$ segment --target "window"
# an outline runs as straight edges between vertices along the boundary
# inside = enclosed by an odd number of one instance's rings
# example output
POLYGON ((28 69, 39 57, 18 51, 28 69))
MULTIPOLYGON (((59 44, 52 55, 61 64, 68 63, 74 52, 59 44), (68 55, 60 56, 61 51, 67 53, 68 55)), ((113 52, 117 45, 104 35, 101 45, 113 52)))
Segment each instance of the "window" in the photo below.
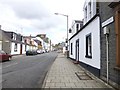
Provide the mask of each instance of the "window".
POLYGON ((90 1, 88 5, 89 7, 89 16, 91 19, 91 3, 90 1))
POLYGON ((69 32, 70 33, 72 33, 72 29, 70 27, 69 32))
POLYGON ((86 56, 84 57, 91 58, 92 58, 92 40, 91 33, 87 35, 86 36, 86 56))
POLYGON ((66 45, 66 50, 68 50, 67 46, 66 45))
POLYGON ((16 34, 13 33, 13 40, 16 40, 16 34))
POLYGON ((0 54, 6 54, 4 51, 0 50, 0 54))
POLYGON ((14 52, 17 52, 17 43, 15 43, 14 48, 14 52))
POLYGON ((73 48, 73 43, 71 43, 71 55, 73 54, 73 50, 72 52, 73 48))
POLYGON ((27 45, 25 45, 25 52, 27 48, 27 45))
POLYGON ((85 9, 85 18, 87 22, 87 6, 85 9))
POLYGON ((79 24, 76 24, 76 30, 78 33, 79 28, 79 24))

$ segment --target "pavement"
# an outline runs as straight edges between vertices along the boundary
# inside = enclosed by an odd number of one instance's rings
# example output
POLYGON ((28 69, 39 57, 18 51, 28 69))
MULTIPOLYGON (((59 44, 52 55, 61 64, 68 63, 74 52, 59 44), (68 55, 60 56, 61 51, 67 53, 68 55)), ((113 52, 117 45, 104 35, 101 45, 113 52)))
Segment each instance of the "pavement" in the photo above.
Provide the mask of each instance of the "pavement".
POLYGON ((106 90, 107 89, 111 89, 115 90, 112 87, 105 83, 103 81, 96 77, 88 71, 86 70, 78 64, 74 64, 72 60, 71 59, 67 59, 61 52, 60 55, 59 53, 56 59, 52 65, 46 76, 44 81, 43 84, 42 88, 47 88, 45 89, 50 88, 48 89, 57 88, 69 88, 74 89, 79 88, 83 89, 84 88, 99 89, 101 90, 102 89, 106 90))

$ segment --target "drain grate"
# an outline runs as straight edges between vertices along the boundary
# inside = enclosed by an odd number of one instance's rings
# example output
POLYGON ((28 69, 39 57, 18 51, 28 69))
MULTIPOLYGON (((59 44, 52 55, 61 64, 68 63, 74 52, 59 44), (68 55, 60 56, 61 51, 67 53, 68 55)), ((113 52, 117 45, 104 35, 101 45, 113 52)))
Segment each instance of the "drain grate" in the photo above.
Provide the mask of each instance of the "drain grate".
POLYGON ((75 73, 80 80, 93 80, 89 75, 84 72, 75 72, 75 73))

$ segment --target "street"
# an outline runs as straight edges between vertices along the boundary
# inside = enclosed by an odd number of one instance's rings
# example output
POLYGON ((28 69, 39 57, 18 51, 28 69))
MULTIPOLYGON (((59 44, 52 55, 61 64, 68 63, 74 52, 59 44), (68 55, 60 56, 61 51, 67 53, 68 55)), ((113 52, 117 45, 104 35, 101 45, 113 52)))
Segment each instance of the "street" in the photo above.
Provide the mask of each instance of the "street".
POLYGON ((20 56, 16 57, 18 56, 13 57, 11 61, 3 62, 2 65, 2 88, 41 88, 43 81, 47 72, 57 56, 57 53, 55 52, 49 52, 51 53, 46 53, 33 56, 28 56, 22 55, 24 56, 20 56))

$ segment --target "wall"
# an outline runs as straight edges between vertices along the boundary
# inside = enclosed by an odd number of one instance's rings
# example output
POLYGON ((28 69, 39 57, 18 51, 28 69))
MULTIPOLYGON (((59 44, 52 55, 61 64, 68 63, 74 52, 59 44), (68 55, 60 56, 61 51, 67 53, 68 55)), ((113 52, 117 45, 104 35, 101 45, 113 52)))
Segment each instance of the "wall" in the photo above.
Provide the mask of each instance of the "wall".
POLYGON ((89 24, 81 31, 73 38, 70 40, 70 43, 73 43, 73 54, 72 56, 69 52, 70 56, 70 58, 76 59, 75 58, 75 44, 77 39, 79 38, 79 61, 91 66, 95 68, 100 69, 100 25, 99 21, 100 23, 99 17, 97 17, 89 24), (85 57, 86 53, 86 35, 88 34, 91 33, 92 35, 92 59, 88 58, 85 57))
POLYGON ((0 41, 0 50, 2 50, 2 41, 0 41))
POLYGON ((86 1, 83 8, 84 14, 84 26, 96 13, 96 0, 87 0, 86 1), (89 12, 89 8, 88 3, 91 1, 91 16, 90 18, 89 12), (87 6, 87 18, 85 18, 86 16, 85 9, 87 6))
MULTIPOLYGON (((120 85, 120 74, 120 70, 117 70, 115 69, 116 65, 116 38, 115 29, 115 25, 113 21, 112 23, 106 26, 110 29, 109 38, 109 80, 110 84, 116 87, 118 87, 118 86, 114 83, 116 83, 120 85)), ((106 74, 107 76, 106 72, 107 74, 106 63, 106 42, 105 35, 103 33, 103 29, 101 26, 101 35, 100 33, 101 37, 101 78, 106 81, 106 74)), ((113 9, 107 6, 111 3, 107 2, 105 3, 104 1, 104 3, 100 3, 100 9, 101 23, 102 23, 108 19, 113 16, 113 18, 115 14, 114 9, 113 9)), ((120 86, 119 86, 119 89, 120 87, 120 86)))
POLYGON ((0 27, 0 50, 2 50, 2 35, 1 24, 0 27))
POLYGON ((14 48, 15 43, 13 42, 11 42, 11 55, 20 54, 20 45, 21 44, 17 43, 17 51, 15 53, 14 48))
POLYGON ((2 48, 6 53, 10 54, 11 52, 11 42, 7 40, 4 39, 2 44, 2 48))
POLYGON ((30 46, 28 45, 26 45, 26 51, 30 50, 30 46))
POLYGON ((25 49, 25 45, 23 43, 22 46, 22 54, 25 54, 26 53, 25 49))

